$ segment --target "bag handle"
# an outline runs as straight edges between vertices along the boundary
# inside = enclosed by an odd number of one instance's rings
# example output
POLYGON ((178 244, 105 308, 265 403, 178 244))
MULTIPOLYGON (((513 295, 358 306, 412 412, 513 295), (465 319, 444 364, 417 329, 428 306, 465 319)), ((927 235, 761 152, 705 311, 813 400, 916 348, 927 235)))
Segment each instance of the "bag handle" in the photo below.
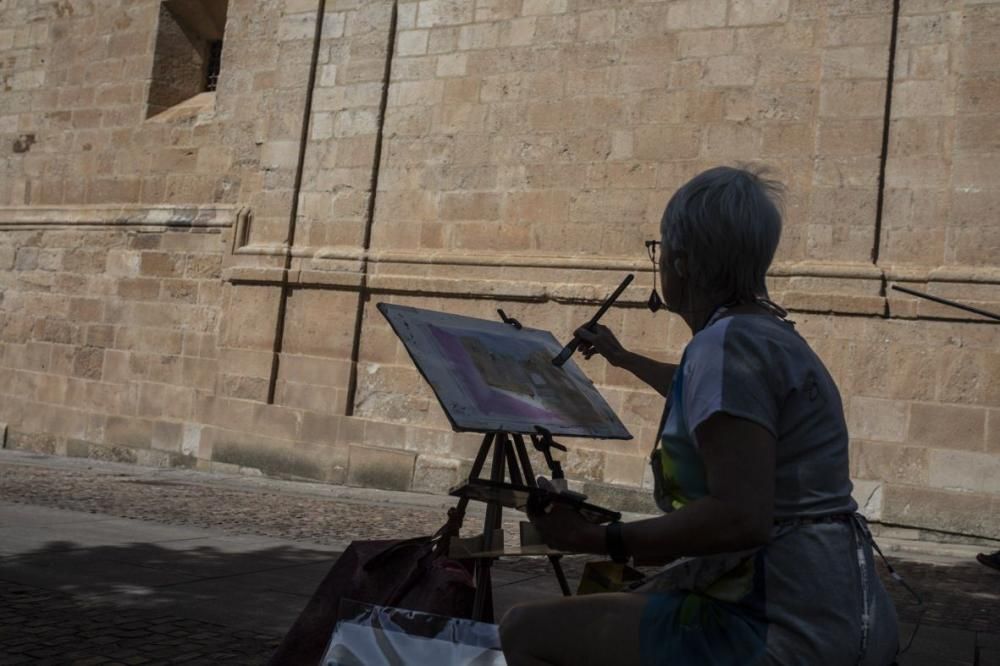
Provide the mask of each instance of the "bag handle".
POLYGON ((448 521, 431 536, 416 537, 397 542, 371 558, 362 568, 366 571, 370 571, 379 566, 387 559, 403 548, 428 544, 433 544, 434 548, 430 554, 435 557, 447 555, 450 538, 458 535, 464 518, 464 512, 452 507, 448 511, 448 521))
MULTIPOLYGON (((457 536, 464 517, 464 510, 453 508, 448 510, 448 520, 432 537, 422 537, 402 542, 396 546, 417 542, 424 542, 433 544, 433 548, 419 559, 408 577, 402 581, 388 597, 384 605, 396 606, 425 574, 435 559, 446 556, 449 541, 452 536, 457 536)), ((368 569, 374 562, 369 562, 364 568, 368 569)))

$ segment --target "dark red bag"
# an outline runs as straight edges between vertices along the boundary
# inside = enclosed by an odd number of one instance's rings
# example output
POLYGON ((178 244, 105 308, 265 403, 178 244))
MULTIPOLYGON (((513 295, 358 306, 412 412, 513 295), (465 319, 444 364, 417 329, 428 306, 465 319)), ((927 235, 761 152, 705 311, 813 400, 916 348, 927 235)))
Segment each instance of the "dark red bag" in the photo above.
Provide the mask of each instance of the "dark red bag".
POLYGON ((445 554, 450 538, 457 535, 462 521, 461 513, 452 508, 447 522, 435 535, 404 540, 353 541, 334 564, 269 661, 269 666, 300 666, 318 664, 338 620, 340 601, 346 599, 460 618, 472 618, 475 588, 473 578, 468 568, 459 561, 450 559, 445 554))

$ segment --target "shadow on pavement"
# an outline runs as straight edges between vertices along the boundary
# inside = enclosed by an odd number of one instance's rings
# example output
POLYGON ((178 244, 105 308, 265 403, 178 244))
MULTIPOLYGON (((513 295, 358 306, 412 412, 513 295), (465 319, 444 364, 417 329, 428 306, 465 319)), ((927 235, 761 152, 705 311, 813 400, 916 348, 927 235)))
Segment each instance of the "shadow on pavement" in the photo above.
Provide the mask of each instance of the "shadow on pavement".
POLYGON ((130 663, 264 663, 339 553, 284 546, 261 547, 254 537, 224 537, 207 546, 195 539, 84 548, 69 541, 52 541, 32 551, 0 558, 0 663, 98 663, 97 658, 130 663))

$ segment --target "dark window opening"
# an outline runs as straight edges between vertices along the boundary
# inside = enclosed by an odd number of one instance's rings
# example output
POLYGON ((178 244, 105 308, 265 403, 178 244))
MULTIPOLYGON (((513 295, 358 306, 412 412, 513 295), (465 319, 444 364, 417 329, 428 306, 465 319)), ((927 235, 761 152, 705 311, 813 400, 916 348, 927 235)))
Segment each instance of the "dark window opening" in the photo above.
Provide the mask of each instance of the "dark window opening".
POLYGON ((160 5, 152 73, 147 102, 147 118, 190 99, 202 93, 215 90, 222 70, 222 47, 229 0, 163 0, 160 5))
POLYGON ((216 91, 218 79, 221 67, 222 40, 215 40, 209 44, 209 57, 206 72, 205 91, 216 91))

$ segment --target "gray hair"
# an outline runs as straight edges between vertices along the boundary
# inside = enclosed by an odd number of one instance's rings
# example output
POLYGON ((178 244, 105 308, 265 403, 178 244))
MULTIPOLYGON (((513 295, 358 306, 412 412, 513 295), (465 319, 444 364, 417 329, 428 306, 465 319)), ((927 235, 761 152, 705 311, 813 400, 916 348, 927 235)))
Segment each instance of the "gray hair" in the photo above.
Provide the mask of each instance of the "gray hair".
POLYGON ((670 200, 661 220, 661 234, 667 248, 687 254, 688 272, 694 286, 719 302, 750 302, 767 297, 765 274, 772 261, 780 239, 782 220, 780 209, 784 189, 780 182, 763 177, 763 172, 724 166, 710 169, 699 174, 677 190, 670 200))

